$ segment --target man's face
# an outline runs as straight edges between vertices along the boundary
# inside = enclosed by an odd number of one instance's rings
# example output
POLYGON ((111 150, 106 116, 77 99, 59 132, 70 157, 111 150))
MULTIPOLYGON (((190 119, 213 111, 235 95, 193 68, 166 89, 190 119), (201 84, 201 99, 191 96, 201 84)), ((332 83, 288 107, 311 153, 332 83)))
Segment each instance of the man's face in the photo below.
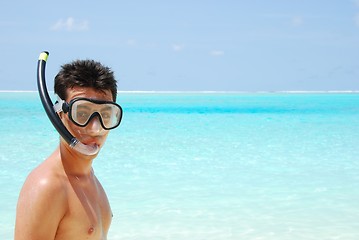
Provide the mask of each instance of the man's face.
MULTIPOLYGON (((61 117, 62 121, 71 134, 75 137, 81 142, 86 145, 96 145, 101 148, 104 144, 109 132, 109 131, 102 128, 100 121, 98 116, 96 116, 90 120, 90 121, 86 126, 82 127, 77 125, 70 120, 68 114, 61 113, 61 117)), ((97 91, 92 88, 79 87, 75 87, 67 90, 67 98, 64 100, 69 103, 72 99, 81 97, 99 100, 109 101, 113 101, 112 94, 110 90, 101 91, 97 91)))

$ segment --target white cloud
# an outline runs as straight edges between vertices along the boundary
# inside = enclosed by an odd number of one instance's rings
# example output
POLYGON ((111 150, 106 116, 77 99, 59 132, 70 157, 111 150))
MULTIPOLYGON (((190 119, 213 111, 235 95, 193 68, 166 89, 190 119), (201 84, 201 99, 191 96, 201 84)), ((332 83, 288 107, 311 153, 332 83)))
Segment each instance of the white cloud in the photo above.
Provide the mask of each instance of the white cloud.
POLYGON ((291 22, 293 26, 301 26, 304 22, 303 18, 300 16, 294 16, 293 18, 292 16, 291 22))
POLYGON ((218 50, 212 50, 211 52, 210 50, 210 55, 213 56, 220 56, 224 55, 224 51, 218 50))
POLYGON ((172 49, 177 52, 180 51, 182 51, 184 49, 184 45, 182 44, 172 44, 172 49))
POLYGON ((51 26, 51 30, 56 31, 61 31, 63 30, 68 31, 85 31, 89 30, 89 26, 88 21, 84 20, 75 20, 73 17, 69 17, 65 20, 61 19, 57 21, 54 25, 51 26))

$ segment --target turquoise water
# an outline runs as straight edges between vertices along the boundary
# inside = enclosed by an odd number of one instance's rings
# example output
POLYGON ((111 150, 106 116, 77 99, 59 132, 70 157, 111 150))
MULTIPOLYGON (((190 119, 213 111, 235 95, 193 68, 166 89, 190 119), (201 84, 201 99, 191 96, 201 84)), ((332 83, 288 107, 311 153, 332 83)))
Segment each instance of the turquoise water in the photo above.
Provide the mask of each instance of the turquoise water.
MULTIPOLYGON (((228 94, 173 94, 120 93, 118 102, 123 106, 125 113, 120 128, 112 131, 104 148, 94 163, 95 171, 107 192, 114 215, 108 239, 135 240, 184 239, 188 240, 211 239, 215 240, 240 239, 268 239, 272 240, 295 239, 335 239, 358 240, 359 234, 359 94, 228 94)), ((0 93, 0 139, 0 184, 2 195, 0 199, 0 239, 12 239, 18 193, 29 171, 47 157, 58 144, 58 135, 46 117, 36 93, 0 93)))

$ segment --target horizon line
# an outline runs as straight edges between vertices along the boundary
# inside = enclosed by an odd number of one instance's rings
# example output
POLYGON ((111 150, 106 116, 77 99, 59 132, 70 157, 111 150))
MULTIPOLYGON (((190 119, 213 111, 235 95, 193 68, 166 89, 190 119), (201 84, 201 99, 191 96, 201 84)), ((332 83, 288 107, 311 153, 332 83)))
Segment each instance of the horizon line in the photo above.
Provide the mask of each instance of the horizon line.
MULTIPOLYGON (((162 93, 166 94, 167 93, 174 93, 172 94, 181 93, 214 93, 229 93, 233 94, 248 93, 359 93, 359 90, 304 90, 294 90, 272 91, 227 91, 219 90, 221 91, 211 90, 197 90, 181 91, 171 90, 167 91, 145 90, 125 90, 127 91, 119 90, 121 91, 117 91, 117 93, 141 93, 145 94, 162 93)), ((0 90, 0 93, 33 93, 38 92, 37 90, 0 90)), ((49 91, 49 93, 53 93, 55 91, 51 90, 53 91, 49 91)))
POLYGON ((244 93, 359 93, 359 90, 311 90, 309 91, 297 90, 269 91, 225 91, 219 90, 221 91, 209 90, 203 90, 201 91, 192 90, 188 91, 116 91, 119 93, 231 93, 235 94, 244 93))

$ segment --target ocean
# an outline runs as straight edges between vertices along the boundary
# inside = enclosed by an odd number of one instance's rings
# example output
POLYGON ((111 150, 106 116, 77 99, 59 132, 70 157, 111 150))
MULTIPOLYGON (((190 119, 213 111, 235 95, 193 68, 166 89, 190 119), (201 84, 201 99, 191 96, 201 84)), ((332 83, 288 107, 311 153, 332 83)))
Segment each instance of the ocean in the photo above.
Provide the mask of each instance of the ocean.
MULTIPOLYGON (((124 109, 124 116, 119 128, 112 130, 104 147, 94 162, 95 173, 106 190, 114 215, 108 236, 108 240, 230 240, 234 239, 259 240, 323 240, 332 239, 359 240, 359 93, 138 93, 120 92, 117 101, 124 109)), ((36 92, 0 92, 0 187, 2 195, 0 199, 0 239, 13 239, 16 205, 19 192, 28 173, 48 156, 58 145, 59 137, 46 116, 36 92)))

